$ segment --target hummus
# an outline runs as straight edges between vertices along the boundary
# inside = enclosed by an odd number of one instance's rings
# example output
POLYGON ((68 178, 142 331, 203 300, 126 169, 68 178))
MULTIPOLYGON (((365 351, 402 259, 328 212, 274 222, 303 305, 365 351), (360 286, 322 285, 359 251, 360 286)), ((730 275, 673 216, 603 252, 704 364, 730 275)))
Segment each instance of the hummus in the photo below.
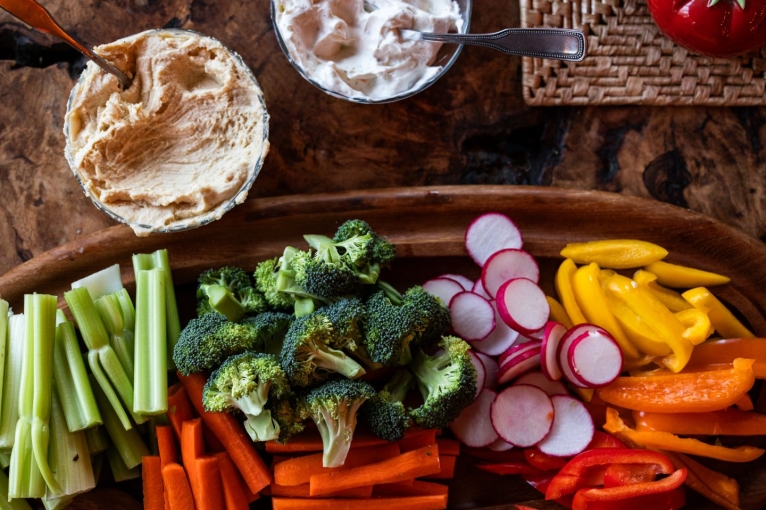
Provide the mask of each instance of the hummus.
POLYGON ((345 97, 384 100, 418 88, 441 71, 442 67, 432 65, 441 46, 437 43, 405 39, 400 36, 399 29, 412 29, 425 32, 444 33, 461 30, 463 23, 458 5, 454 0, 273 0, 275 23, 290 57, 309 79, 325 89, 345 97))
POLYGON ((252 74, 239 57, 228 50, 217 40, 188 31, 162 30, 145 32, 96 48, 96 52, 134 79, 129 89, 121 91, 117 79, 90 62, 71 93, 65 125, 67 159, 86 192, 98 206, 133 228, 137 235, 194 227, 219 218, 230 208, 244 200, 268 150, 268 117, 260 88, 252 74))

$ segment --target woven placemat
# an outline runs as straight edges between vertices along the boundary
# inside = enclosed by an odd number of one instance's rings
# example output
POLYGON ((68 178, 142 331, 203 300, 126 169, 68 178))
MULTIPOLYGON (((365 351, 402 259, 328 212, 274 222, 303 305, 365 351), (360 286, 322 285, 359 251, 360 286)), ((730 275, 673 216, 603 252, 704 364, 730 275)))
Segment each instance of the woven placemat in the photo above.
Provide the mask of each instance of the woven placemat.
POLYGON ((617 105, 626 104, 744 106, 766 104, 766 48, 738 58, 721 59, 698 56, 687 51, 663 36, 651 18, 645 0, 521 0, 521 23, 523 27, 553 27, 583 29, 587 37, 587 57, 580 63, 570 63, 534 58, 523 58, 523 90, 525 101, 531 105, 617 105))

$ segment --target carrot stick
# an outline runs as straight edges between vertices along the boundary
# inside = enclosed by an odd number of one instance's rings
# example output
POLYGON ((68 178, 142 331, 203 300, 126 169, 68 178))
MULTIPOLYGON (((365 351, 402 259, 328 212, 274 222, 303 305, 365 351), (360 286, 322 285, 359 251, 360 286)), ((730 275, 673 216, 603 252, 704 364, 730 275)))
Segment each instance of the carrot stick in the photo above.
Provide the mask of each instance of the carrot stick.
MULTIPOLYGON (((296 498, 310 498, 310 484, 306 483, 301 485, 287 486, 272 484, 267 490, 269 495, 274 496, 296 498)), ((328 497, 337 498, 368 498, 372 497, 373 490, 373 486, 363 486, 334 492, 327 495, 328 497)))
POLYGON ((447 455, 456 456, 460 455, 460 443, 456 440, 445 438, 439 438, 435 441, 439 448, 440 455, 447 455))
POLYGON ((226 508, 224 492, 218 460, 214 457, 203 457, 197 458, 195 467, 200 496, 198 500, 195 496, 196 510, 220 510, 226 508))
POLYGON ((437 445, 432 445, 398 455, 399 456, 379 462, 345 470, 331 472, 312 476, 310 480, 310 493, 313 497, 340 490, 367 485, 373 485, 393 482, 430 475, 441 472, 437 445))
POLYGON ((182 466, 176 463, 171 463, 162 468, 162 478, 166 492, 167 492, 169 505, 172 510, 195 510, 194 500, 186 475, 182 466))
POLYGON ((274 466, 274 483, 283 486, 294 486, 309 483, 311 476, 324 473, 357 467, 362 465, 369 464, 392 458, 400 454, 399 446, 395 443, 390 443, 380 446, 350 450, 343 466, 335 468, 323 468, 323 453, 318 453, 300 457, 291 458, 274 466))
POLYGON ((142 477, 144 505, 144 510, 164 510, 165 506, 163 483, 162 482, 162 470, 160 458, 157 456, 144 456, 142 459, 142 477))
POLYGON ((187 474, 191 489, 194 496, 195 504, 199 507, 201 500, 200 490, 196 460, 204 454, 204 445, 202 435, 201 418, 197 418, 184 421, 182 425, 181 446, 181 454, 183 465, 187 474))
POLYGON ((250 495, 246 485, 240 474, 226 452, 219 452, 212 455, 218 460, 221 477, 223 484, 224 495, 226 503, 225 508, 228 510, 247 510, 249 505, 250 495))
POLYGON ((430 496, 421 496, 398 498, 345 499, 322 499, 272 498, 273 510, 444 510, 447 505, 447 497, 440 495, 432 495, 430 496))
POLYGON ((167 416, 179 441, 181 437, 182 422, 198 417, 183 387, 179 382, 168 388, 168 407, 167 416))
POLYGON ((159 451, 159 456, 163 467, 169 463, 178 463, 178 454, 175 439, 175 435, 172 427, 167 425, 158 425, 156 428, 156 434, 159 451))
POLYGON ((403 453, 421 448, 427 446, 436 444, 436 429, 410 429, 405 435, 403 439, 399 441, 400 448, 403 453))
POLYGON ((376 496, 399 497, 411 496, 432 495, 442 495, 446 496, 448 493, 448 486, 440 483, 422 481, 420 480, 414 480, 410 483, 403 483, 399 482, 377 485, 374 488, 373 492, 376 496))
MULTIPOLYGON (((291 438, 287 444, 281 444, 274 441, 269 441, 265 442, 267 452, 276 454, 287 453, 317 452, 323 450, 323 442, 317 430, 308 430, 291 438)), ((381 439, 364 430, 357 429, 354 434, 351 445, 351 449, 362 448, 381 445, 388 442, 381 439)))
POLYGON ((433 479, 450 479, 454 478, 454 474, 456 462, 457 457, 450 455, 440 455, 440 465, 441 469, 440 472, 435 474, 426 476, 426 478, 433 479))
POLYGON ((179 373, 178 375, 193 405, 204 422, 220 441, 245 480, 251 492, 255 495, 271 483, 271 472, 256 451, 253 442, 245 432, 243 427, 231 413, 211 413, 204 410, 202 402, 202 394, 206 379, 204 375, 200 373, 184 376, 179 373))

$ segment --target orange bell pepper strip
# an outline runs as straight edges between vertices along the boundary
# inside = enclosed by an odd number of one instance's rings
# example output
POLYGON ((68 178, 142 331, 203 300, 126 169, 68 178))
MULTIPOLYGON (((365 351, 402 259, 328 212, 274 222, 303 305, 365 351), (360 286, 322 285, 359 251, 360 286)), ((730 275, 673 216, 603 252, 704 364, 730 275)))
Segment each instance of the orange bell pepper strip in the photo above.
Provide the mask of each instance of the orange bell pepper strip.
POLYGON ((607 408, 607 421, 603 428, 608 432, 614 434, 617 438, 630 445, 634 445, 638 447, 682 453, 717 459, 732 462, 749 462, 762 456, 765 450, 749 446, 742 446, 735 448, 729 448, 705 443, 696 439, 682 438, 670 433, 661 431, 639 431, 632 429, 625 424, 615 409, 607 408))
POLYGON ((732 338, 728 339, 705 342, 695 347, 689 363, 690 368, 730 364, 736 358, 754 359, 755 361, 752 366, 756 379, 766 379, 766 339, 760 338, 732 338))
POLYGON ((688 471, 685 485, 714 503, 728 510, 739 510, 739 485, 736 480, 708 468, 687 456, 665 451, 664 454, 672 461, 677 470, 685 467, 688 471))
POLYGON ((720 285, 729 283, 730 279, 728 277, 714 273, 680 265, 672 264, 663 261, 659 261, 647 265, 644 269, 656 275, 658 284, 674 288, 687 288, 720 285))
POLYGON ((559 323, 563 325, 568 329, 572 328, 573 324, 566 311, 562 304, 555 299, 549 296, 546 296, 546 301, 548 302, 550 310, 549 319, 559 323))
POLYGON ((713 333, 714 329, 707 314, 701 310, 694 308, 675 313, 675 316, 686 328, 682 336, 694 345, 698 345, 705 341, 713 333))
POLYGON ((639 270, 634 273, 633 278, 639 285, 644 286, 649 290, 673 312, 676 313, 693 307, 685 300, 681 294, 677 292, 662 286, 656 283, 657 277, 655 274, 645 270, 639 270))
POLYGON ((707 314, 713 327, 723 338, 751 338, 756 336, 730 312, 726 306, 722 303, 707 289, 703 287, 699 287, 686 291, 682 295, 691 305, 707 314))
POLYGON ((607 488, 597 488, 581 489, 575 494, 572 505, 572 510, 594 510, 602 508, 622 509, 627 508, 637 508, 630 503, 635 504, 638 498, 645 498, 639 508, 657 508, 670 509, 681 508, 685 502, 685 499, 681 500, 676 499, 674 490, 678 489, 686 479, 688 470, 683 467, 664 479, 659 480, 607 488), (631 506, 624 506, 623 501, 631 506), (599 505, 599 503, 606 503, 606 505, 599 505))
POLYGON ((750 412, 742 411, 736 408, 728 408, 728 409, 710 412, 696 413, 657 413, 638 411, 633 413, 637 431, 662 431, 682 435, 726 435, 745 436, 766 435, 766 415, 750 412))
POLYGON ((619 377, 612 383, 596 390, 599 397, 606 403, 631 410, 670 413, 714 411, 724 409, 739 401, 746 392, 750 390, 755 381, 752 369, 752 360, 737 358, 730 369, 676 374, 659 375, 644 377, 619 377))
POLYGON ((599 240, 582 243, 569 243, 560 253, 563 257, 572 259, 575 263, 584 264, 596 263, 600 266, 613 269, 629 269, 644 266, 660 260, 667 256, 668 252, 660 246, 646 241, 627 239, 612 239, 608 240, 599 240))
MULTIPOLYGON (((627 337, 609 308, 600 282, 600 268, 595 262, 588 265, 580 267, 575 273, 572 279, 572 289, 577 303, 588 322, 600 326, 612 334, 622 350, 623 356, 629 359, 635 359, 640 357, 637 348, 627 337)), ((617 276, 613 275, 609 280, 617 276)))
POLYGON ((555 279, 555 288, 558 296, 569 318, 574 325, 585 323, 587 322, 576 301, 572 288, 572 279, 578 268, 571 259, 565 259, 561 264, 557 272, 555 279))
POLYGON ((752 400, 749 395, 750 394, 745 394, 741 399, 734 404, 737 409, 743 411, 754 411, 754 404, 752 400))

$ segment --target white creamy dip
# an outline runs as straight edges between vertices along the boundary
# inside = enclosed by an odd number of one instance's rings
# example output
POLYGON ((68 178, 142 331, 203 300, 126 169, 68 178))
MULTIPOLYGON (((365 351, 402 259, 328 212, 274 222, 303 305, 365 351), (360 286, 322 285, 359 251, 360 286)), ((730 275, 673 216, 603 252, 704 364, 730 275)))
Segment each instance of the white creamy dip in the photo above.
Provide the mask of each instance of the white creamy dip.
POLYGON ((441 67, 432 65, 440 46, 438 43, 406 40, 400 36, 399 29, 410 29, 426 32, 445 33, 460 30, 463 25, 458 4, 452 0, 273 0, 277 27, 293 61, 314 81, 327 90, 352 98, 386 99, 416 88, 439 72, 441 67))

